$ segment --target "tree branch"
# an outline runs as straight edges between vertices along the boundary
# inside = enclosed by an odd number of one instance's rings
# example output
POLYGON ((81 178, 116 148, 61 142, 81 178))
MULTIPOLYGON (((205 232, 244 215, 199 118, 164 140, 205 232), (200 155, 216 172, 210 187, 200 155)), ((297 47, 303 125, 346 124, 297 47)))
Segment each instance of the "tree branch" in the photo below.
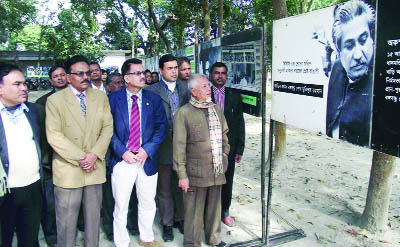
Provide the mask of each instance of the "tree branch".
POLYGON ((154 10, 154 8, 152 4, 152 0, 148 0, 147 3, 148 3, 149 13, 152 20, 155 28, 157 32, 158 32, 165 44, 167 49, 167 52, 171 52, 171 46, 170 42, 163 31, 160 27, 156 16, 154 10))

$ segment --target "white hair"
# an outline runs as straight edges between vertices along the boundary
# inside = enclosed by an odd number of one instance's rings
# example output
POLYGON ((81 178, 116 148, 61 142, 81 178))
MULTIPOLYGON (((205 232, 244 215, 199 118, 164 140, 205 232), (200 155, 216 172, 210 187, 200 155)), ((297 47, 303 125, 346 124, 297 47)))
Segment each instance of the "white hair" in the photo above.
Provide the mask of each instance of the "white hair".
POLYGON ((195 88, 197 85, 197 83, 200 78, 203 78, 207 80, 209 79, 204 75, 202 74, 192 74, 188 80, 188 88, 191 89, 195 88))

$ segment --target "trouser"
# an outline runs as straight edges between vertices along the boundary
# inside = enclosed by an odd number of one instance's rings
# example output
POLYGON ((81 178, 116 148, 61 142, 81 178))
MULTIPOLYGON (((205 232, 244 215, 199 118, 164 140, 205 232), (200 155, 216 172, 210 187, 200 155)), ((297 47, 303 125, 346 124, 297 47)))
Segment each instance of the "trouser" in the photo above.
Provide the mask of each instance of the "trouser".
POLYGON ((4 201, 1 209, 2 247, 11 247, 14 233, 16 229, 18 243, 18 247, 38 247, 39 245, 38 237, 40 225, 42 206, 42 202, 41 181, 39 180, 34 183, 27 186, 16 188, 11 188, 11 193, 7 193, 4 197, 4 201))
POLYGON ((228 159, 228 166, 227 170, 225 174, 226 180, 226 184, 222 185, 221 200, 221 208, 222 218, 224 218, 230 215, 229 213, 229 209, 231 205, 232 197, 233 182, 235 167, 235 160, 233 159, 228 159))
POLYGON ((102 198, 102 184, 98 184, 96 185, 89 185, 81 188, 67 189, 56 186, 54 187, 56 210, 57 234, 57 247, 75 247, 77 222, 81 203, 83 207, 85 235, 84 236, 84 247, 97 247, 99 243, 100 210, 102 198))
MULTIPOLYGON (((107 181, 103 185, 103 190, 102 213, 102 221, 103 231, 108 235, 113 235, 113 214, 115 203, 112 192, 111 179, 111 175, 107 175, 107 181)), ((137 202, 136 191, 135 186, 132 191, 129 203, 127 226, 128 230, 138 230, 138 213, 137 202)))
POLYGON ((139 163, 129 164, 124 161, 121 161, 114 166, 111 180, 112 184, 112 189, 115 202, 114 217, 114 221, 113 225, 114 231, 114 244, 118 247, 128 247, 130 242, 129 235, 127 229, 127 222, 128 208, 133 186, 136 185, 136 192, 138 200, 138 225, 140 234, 139 239, 144 242, 152 242, 154 239, 154 235, 152 227, 156 211, 155 196, 156 195, 157 181, 158 173, 148 177, 139 163))
POLYGON ((54 188, 52 176, 52 170, 44 168, 43 171, 43 205, 41 222, 43 231, 47 245, 53 245, 57 243, 57 235, 56 220, 55 209, 54 188))
POLYGON ((185 211, 184 238, 183 243, 184 247, 201 247, 203 227, 204 225, 205 240, 208 245, 216 245, 220 242, 221 222, 220 215, 221 217, 221 185, 216 186, 204 187, 197 187, 191 186, 194 192, 188 192, 183 194, 183 198, 185 211))
POLYGON ((182 190, 178 186, 178 177, 175 171, 172 170, 172 164, 167 165, 163 164, 159 166, 159 172, 158 181, 157 196, 159 203, 158 202, 161 224, 165 226, 172 226, 174 222, 184 220, 184 211, 183 207, 182 190))

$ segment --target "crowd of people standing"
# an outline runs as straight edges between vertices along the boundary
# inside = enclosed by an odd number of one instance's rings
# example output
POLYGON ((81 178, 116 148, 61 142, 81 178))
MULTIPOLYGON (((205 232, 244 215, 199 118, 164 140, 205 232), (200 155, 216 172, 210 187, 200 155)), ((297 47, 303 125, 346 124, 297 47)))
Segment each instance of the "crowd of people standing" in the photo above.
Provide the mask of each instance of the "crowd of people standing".
POLYGON ((184 57, 177 58, 169 53, 159 58, 159 72, 144 70, 141 60, 134 58, 126 60, 121 67, 121 73, 103 71, 98 62, 89 62, 84 56, 76 55, 67 60, 63 66, 57 65, 51 68, 49 76, 53 89, 33 103, 28 102, 28 93, 23 73, 18 67, 8 64, 0 64, 0 186, 1 247, 11 247, 15 231, 17 236, 18 246, 39 246, 38 233, 41 224, 48 246, 69 247, 75 246, 77 230, 84 231, 84 246, 99 246, 100 225, 108 238, 117 247, 127 247, 130 243, 130 235, 138 235, 139 246, 163 246, 154 239, 153 225, 156 212, 158 206, 163 242, 170 242, 174 240, 173 228, 177 228, 184 237, 183 246, 201 246, 204 231, 206 244, 219 247, 228 245, 220 239, 221 222, 232 228, 236 224, 229 212, 232 196, 232 188, 235 163, 240 163, 244 148, 245 132, 241 96, 226 86, 228 67, 219 61, 210 68, 210 78, 200 74, 192 74, 189 60, 184 57))

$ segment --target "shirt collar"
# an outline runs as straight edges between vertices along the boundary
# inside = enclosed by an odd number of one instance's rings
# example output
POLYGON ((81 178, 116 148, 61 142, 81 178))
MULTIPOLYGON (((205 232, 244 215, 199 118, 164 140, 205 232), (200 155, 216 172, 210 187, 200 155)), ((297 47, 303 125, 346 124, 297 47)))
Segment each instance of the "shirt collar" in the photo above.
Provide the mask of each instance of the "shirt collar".
POLYGON ((139 98, 137 99, 141 99, 142 93, 142 89, 138 89, 140 90, 135 94, 131 92, 127 87, 126 90, 128 98, 130 98, 134 95, 135 95, 139 98))
MULTIPOLYGON (((24 111, 29 112, 29 108, 27 107, 25 103, 21 103, 16 110, 16 111, 20 110, 18 111, 24 111)), ((0 113, 7 112, 8 112, 4 104, 0 102, 0 113)))
POLYGON ((83 93, 86 97, 86 90, 85 90, 82 92, 80 92, 76 89, 70 84, 69 87, 70 87, 72 91, 75 96, 78 94, 83 93))
POLYGON ((169 90, 169 91, 174 92, 176 85, 176 81, 172 82, 168 82, 162 78, 162 80, 165 84, 169 90))
POLYGON ((213 92, 216 93, 220 93, 225 94, 225 85, 224 85, 220 88, 216 88, 218 87, 213 86, 213 92))

